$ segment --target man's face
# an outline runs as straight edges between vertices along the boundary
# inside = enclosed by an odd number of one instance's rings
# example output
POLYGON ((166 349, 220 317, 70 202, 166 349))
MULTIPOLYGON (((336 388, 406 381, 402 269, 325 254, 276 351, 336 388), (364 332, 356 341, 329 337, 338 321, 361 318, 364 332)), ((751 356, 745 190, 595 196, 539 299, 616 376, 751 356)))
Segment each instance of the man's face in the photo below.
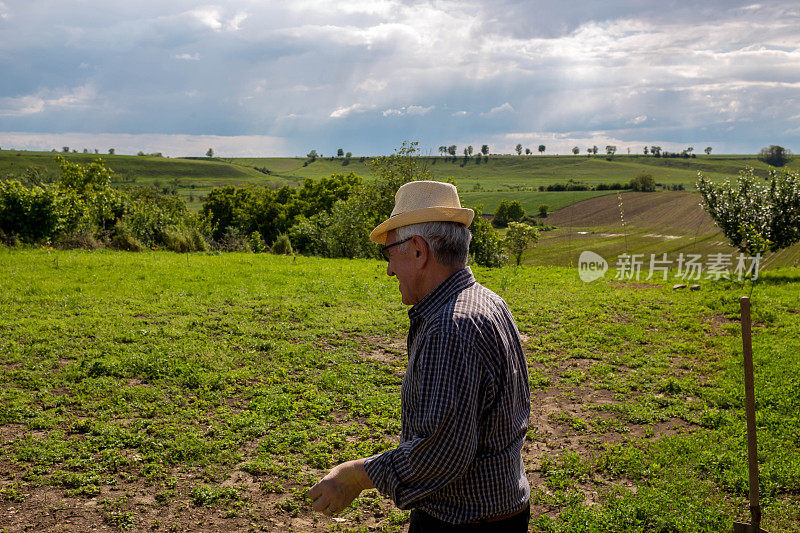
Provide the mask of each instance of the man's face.
MULTIPOLYGON (((416 258, 412 248, 414 248, 412 240, 404 243, 387 250, 389 256, 389 260, 387 266, 387 275, 397 277, 399 284, 399 290, 401 294, 402 303, 406 305, 415 305, 420 299, 417 294, 419 275, 416 258)), ((391 245, 399 240, 394 229, 387 234, 386 245, 391 245)))

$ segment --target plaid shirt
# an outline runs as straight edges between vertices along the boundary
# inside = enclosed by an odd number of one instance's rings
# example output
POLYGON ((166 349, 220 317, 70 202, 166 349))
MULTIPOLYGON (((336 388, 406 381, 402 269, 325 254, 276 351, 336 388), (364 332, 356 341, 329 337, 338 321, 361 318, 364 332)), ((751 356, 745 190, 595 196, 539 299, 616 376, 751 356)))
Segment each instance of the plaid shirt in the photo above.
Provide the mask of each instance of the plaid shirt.
POLYGON ((516 325, 506 303, 497 295, 476 282, 468 267, 450 277, 409 310, 408 363, 401 390, 401 441, 400 446, 365 460, 366 472, 379 491, 389 496, 401 509, 418 508, 443 521, 461 523, 499 516, 521 510, 529 499, 530 491, 521 454, 530 412, 530 397, 527 366, 516 325))

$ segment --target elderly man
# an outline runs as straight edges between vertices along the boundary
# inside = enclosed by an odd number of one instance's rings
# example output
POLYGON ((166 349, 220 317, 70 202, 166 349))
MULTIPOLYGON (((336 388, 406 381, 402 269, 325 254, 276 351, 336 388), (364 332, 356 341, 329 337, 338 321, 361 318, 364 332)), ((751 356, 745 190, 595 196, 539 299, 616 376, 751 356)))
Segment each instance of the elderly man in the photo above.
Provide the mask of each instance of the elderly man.
POLYGON ((408 363, 401 390, 401 443, 395 448, 378 455, 341 464, 308 491, 315 510, 331 515, 343 510, 362 490, 375 487, 403 509, 412 509, 410 533, 450 531, 528 531, 530 490, 520 452, 528 426, 530 400, 527 368, 516 324, 505 302, 499 296, 477 283, 466 264, 471 236, 468 227, 475 213, 461 207, 455 186, 445 183, 422 181, 405 184, 396 193, 393 214, 370 234, 371 240, 384 245, 380 251, 388 263, 386 274, 397 277, 403 304, 414 306, 409 310, 408 363))

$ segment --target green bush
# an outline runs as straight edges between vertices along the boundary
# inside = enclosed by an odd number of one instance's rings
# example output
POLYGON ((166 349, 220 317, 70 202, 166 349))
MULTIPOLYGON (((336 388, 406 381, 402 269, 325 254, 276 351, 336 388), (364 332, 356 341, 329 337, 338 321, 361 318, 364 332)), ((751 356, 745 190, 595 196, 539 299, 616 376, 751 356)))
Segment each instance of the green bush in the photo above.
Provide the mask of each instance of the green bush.
POLYGON ((90 232, 76 232, 74 233, 63 233, 57 236, 54 241, 54 245, 60 249, 80 249, 93 250, 102 248, 102 243, 90 232))
POLYGON ((515 201, 502 200, 498 206, 495 212, 493 223, 496 226, 503 227, 507 226, 509 222, 518 222, 524 219, 525 215, 525 211, 520 202, 513 200, 515 201))
POLYGON ((58 157, 61 175, 54 184, 47 176, 25 174, 25 183, 15 180, 0 181, 0 239, 11 244, 20 241, 30 243, 53 241, 59 247, 95 248, 105 246, 128 250, 159 246, 178 251, 208 250, 209 246, 203 234, 211 231, 207 221, 190 212, 182 198, 176 195, 165 194, 153 188, 130 188, 118 190, 111 187, 112 171, 104 167, 100 159, 83 166, 58 157))
POLYGON ((161 240, 165 248, 169 250, 181 253, 192 252, 192 248, 188 238, 183 232, 173 228, 165 228, 161 234, 161 240))
POLYGON ((28 189, 18 181, 14 180, 0 181, 0 229, 8 241, 19 239, 31 243, 52 238, 57 232, 59 228, 59 205, 57 192, 52 186, 34 186, 28 189))
POLYGON ((115 227, 110 241, 112 247, 118 250, 137 252, 144 250, 144 246, 136 237, 132 235, 129 229, 122 223, 118 223, 115 227))
POLYGON ((507 262, 508 258, 503 249, 503 243, 499 234, 486 219, 481 217, 480 208, 476 208, 474 218, 470 228, 472 235, 469 252, 472 261, 479 265, 489 267, 501 267, 507 262))
POLYGON ((629 186, 633 191, 642 192, 654 192, 656 185, 655 180, 651 174, 644 173, 640 173, 630 181, 629 186))
POLYGON ((193 251, 209 251, 210 247, 207 241, 200 230, 196 228, 190 228, 188 231, 187 236, 190 245, 193 251))
POLYGON ((289 255, 293 255, 292 245, 289 238, 287 234, 280 234, 277 238, 275 242, 272 247, 272 253, 277 254, 289 255))
POLYGON ((266 243, 264 241, 259 232, 255 231, 250 234, 248 241, 249 245, 251 249, 254 253, 263 253, 267 251, 266 243))
POLYGON ((229 226, 226 230, 221 240, 219 241, 218 246, 221 250, 231 252, 251 252, 248 240, 236 226, 229 226))

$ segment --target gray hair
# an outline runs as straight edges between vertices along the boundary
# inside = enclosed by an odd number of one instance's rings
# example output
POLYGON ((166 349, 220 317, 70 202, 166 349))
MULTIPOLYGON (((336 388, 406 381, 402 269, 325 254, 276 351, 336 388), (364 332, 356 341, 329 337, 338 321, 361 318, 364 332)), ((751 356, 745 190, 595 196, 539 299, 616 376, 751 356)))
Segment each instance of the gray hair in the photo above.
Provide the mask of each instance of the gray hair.
POLYGON ((466 265, 471 237, 471 233, 465 225, 457 222, 436 221, 413 224, 396 228, 397 241, 414 236, 419 236, 423 238, 431 249, 434 257, 439 263, 449 267, 462 267, 466 265))

